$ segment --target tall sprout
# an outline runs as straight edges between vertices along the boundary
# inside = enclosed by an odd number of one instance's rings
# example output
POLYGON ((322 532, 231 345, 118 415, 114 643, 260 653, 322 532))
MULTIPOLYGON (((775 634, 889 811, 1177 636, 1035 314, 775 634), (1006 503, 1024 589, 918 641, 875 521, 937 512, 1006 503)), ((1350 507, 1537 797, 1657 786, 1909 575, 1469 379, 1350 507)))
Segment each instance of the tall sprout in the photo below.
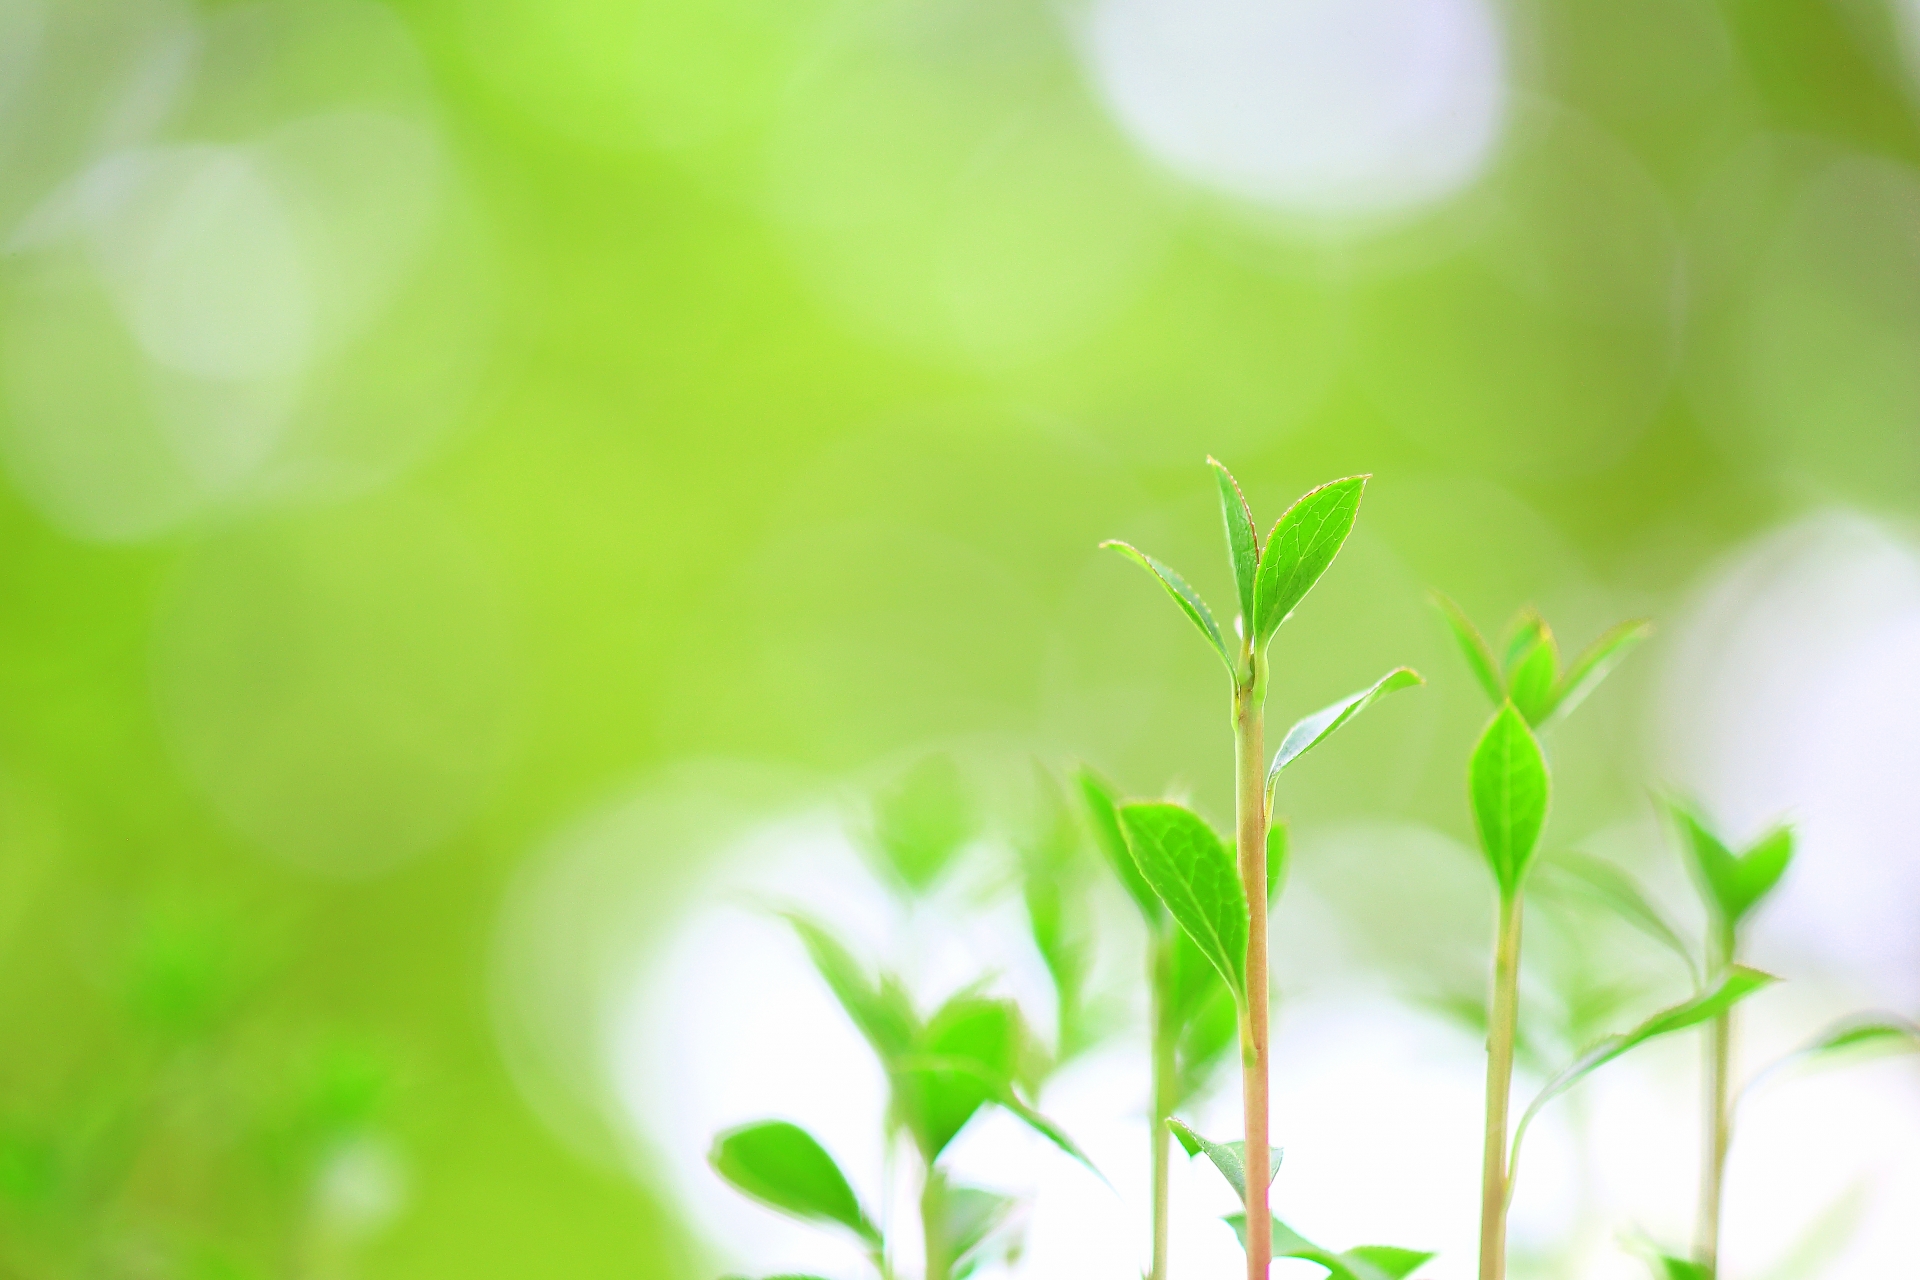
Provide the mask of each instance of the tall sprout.
MULTIPOLYGON (((1161 803, 1124 805, 1118 813, 1132 859, 1155 896, 1223 978, 1235 1004, 1242 1056, 1243 1166, 1237 1179, 1244 1201, 1247 1262, 1249 1280, 1265 1280, 1274 1251, 1268 1189, 1271 1178, 1269 1095, 1270 1055, 1267 906, 1270 787, 1278 772, 1381 694, 1420 681, 1412 671, 1393 672, 1372 687, 1294 726, 1270 765, 1266 757, 1264 707, 1268 684, 1267 650, 1271 639, 1331 564, 1354 524, 1367 476, 1339 479, 1308 492, 1280 517, 1263 544, 1250 508, 1228 469, 1212 458, 1239 612, 1229 635, 1197 591, 1169 566, 1123 542, 1105 542, 1153 575, 1219 658, 1228 676, 1235 751, 1235 830, 1232 853, 1200 816, 1179 805, 1161 803)), ((1166 1148, 1156 1126, 1156 1280, 1164 1274, 1164 1189, 1166 1148)))

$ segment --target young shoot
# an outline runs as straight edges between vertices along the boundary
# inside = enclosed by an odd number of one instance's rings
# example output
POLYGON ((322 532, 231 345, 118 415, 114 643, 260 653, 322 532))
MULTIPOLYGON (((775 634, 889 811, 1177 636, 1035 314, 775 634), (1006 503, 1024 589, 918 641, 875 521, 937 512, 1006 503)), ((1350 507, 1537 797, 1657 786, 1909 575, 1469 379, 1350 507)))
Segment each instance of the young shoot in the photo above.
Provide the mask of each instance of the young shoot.
MULTIPOLYGON (((1229 678, 1235 749, 1235 835, 1232 853, 1200 817, 1174 804, 1128 805, 1119 810, 1121 827, 1142 879, 1225 982, 1234 1002, 1240 1034, 1246 1175, 1243 1186, 1248 1280, 1266 1280, 1273 1251, 1268 1191, 1270 1037, 1268 980, 1267 899, 1271 785, 1280 770, 1382 694, 1420 681, 1412 671, 1399 671, 1293 727, 1270 766, 1265 754, 1264 709, 1268 680, 1267 650, 1271 639, 1332 563, 1355 521, 1367 476, 1339 479, 1308 492, 1281 516, 1263 544, 1251 510, 1228 469, 1212 458, 1239 613, 1229 635, 1196 590, 1171 567, 1123 542, 1105 542, 1152 574, 1220 659, 1229 678)), ((1156 1223, 1155 1280, 1164 1271, 1164 1225, 1156 1223)), ((1164 1144, 1156 1146, 1156 1205, 1165 1163, 1164 1144)))
POLYGON ((1479 1280, 1505 1280, 1508 1207, 1512 1196, 1509 1109, 1517 1032, 1524 889, 1549 812, 1551 775, 1536 732, 1570 712, 1651 628, 1644 620, 1623 623, 1608 632, 1562 672, 1556 642, 1543 617, 1524 610, 1510 627, 1500 660, 1463 612, 1446 597, 1434 592, 1434 599, 1447 621, 1471 671, 1496 708, 1473 751, 1469 769, 1470 804, 1480 845, 1495 882, 1497 900, 1494 960, 1488 1011, 1488 1067, 1486 1075, 1479 1280))

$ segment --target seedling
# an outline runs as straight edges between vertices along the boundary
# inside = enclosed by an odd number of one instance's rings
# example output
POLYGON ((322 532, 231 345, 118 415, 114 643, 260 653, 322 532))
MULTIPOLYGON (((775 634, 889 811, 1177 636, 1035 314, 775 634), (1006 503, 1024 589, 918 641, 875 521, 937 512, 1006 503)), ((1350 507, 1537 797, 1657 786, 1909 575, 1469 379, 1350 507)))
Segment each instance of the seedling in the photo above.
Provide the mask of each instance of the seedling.
POLYGON ((1552 1079, 1509 1134, 1509 1110, 1517 1031, 1524 890, 1547 818, 1552 787, 1548 765, 1535 731, 1567 714, 1650 628, 1644 621, 1625 622, 1604 635, 1563 674, 1551 629, 1536 612, 1523 611, 1510 629, 1502 661, 1496 664, 1492 650, 1457 605, 1435 595, 1473 674, 1497 707, 1473 751, 1469 771, 1470 801, 1478 837, 1497 889, 1497 925, 1489 1006, 1480 1253, 1480 1280, 1505 1280, 1507 1224, 1521 1144, 1529 1124, 1547 1102, 1595 1070, 1641 1044, 1707 1020, 1770 980, 1752 970, 1730 969, 1719 987, 1656 1015, 1629 1032, 1602 1040, 1552 1079))
MULTIPOLYGON (((1767 831, 1742 852, 1736 854, 1695 806, 1670 797, 1663 804, 1680 835, 1690 871, 1709 918, 1706 936, 1698 946, 1688 944, 1630 879, 1616 872, 1605 896, 1625 917, 1680 956, 1693 972, 1724 982, 1747 971, 1737 963, 1746 923, 1760 903, 1774 891, 1792 862, 1795 845, 1793 830, 1784 824, 1767 831)), ((1656 1272, 1670 1280, 1713 1280, 1717 1277, 1725 1174, 1738 1102, 1763 1082, 1791 1065, 1828 1065, 1879 1050, 1920 1051, 1920 1028, 1902 1018, 1876 1014, 1849 1019, 1757 1074, 1737 1096, 1732 1088, 1732 1065, 1736 1047, 1731 1003, 1715 1010, 1707 1025, 1702 1181, 1692 1258, 1655 1254, 1656 1272)))
MULTIPOLYGON (((888 1141, 905 1132, 918 1165, 925 1280, 961 1280, 996 1257, 994 1245, 1015 1203, 1007 1196, 954 1183, 938 1162, 955 1137, 985 1107, 998 1105, 1082 1163, 1093 1166, 1068 1136, 1021 1097, 1036 1085, 1045 1065, 1017 1004, 981 994, 982 982, 963 989, 923 1018, 900 979, 888 973, 873 976, 832 932, 801 913, 785 912, 816 970, 879 1060, 889 1081, 888 1141)), ((852 1235, 882 1280, 894 1280, 887 1231, 859 1201, 836 1161, 810 1133, 786 1121, 766 1120, 732 1129, 716 1137, 708 1159, 713 1169, 739 1191, 783 1213, 852 1235)), ((912 897, 933 887, 972 832, 949 764, 922 765, 876 807, 874 851, 902 896, 912 897)))
MULTIPOLYGON (((1238 607, 1230 641, 1201 595, 1169 566, 1123 542, 1105 542, 1152 574, 1207 642, 1229 675, 1236 765, 1234 852, 1196 814, 1176 804, 1132 804, 1118 808, 1118 821, 1140 880, 1223 979, 1236 1010, 1243 1067, 1245 1245, 1249 1280, 1266 1280, 1273 1252, 1269 1150, 1268 848, 1271 837, 1271 790, 1281 771, 1384 693, 1421 682, 1418 675, 1404 668, 1293 726, 1269 766, 1265 753, 1264 718, 1270 640, 1334 560, 1354 524, 1367 476, 1339 479, 1308 492, 1278 519, 1263 546, 1251 510, 1228 469, 1212 458, 1238 607)), ((1166 1106, 1176 1065, 1166 1043, 1178 1034, 1177 999, 1165 997, 1178 978, 1171 961, 1152 976, 1157 998, 1154 1111, 1166 1106)), ((1165 1278, 1165 1139, 1155 1115, 1155 1252, 1151 1280, 1165 1278)), ((1147 913, 1151 930, 1164 930, 1163 917, 1123 870, 1122 877, 1147 913)))

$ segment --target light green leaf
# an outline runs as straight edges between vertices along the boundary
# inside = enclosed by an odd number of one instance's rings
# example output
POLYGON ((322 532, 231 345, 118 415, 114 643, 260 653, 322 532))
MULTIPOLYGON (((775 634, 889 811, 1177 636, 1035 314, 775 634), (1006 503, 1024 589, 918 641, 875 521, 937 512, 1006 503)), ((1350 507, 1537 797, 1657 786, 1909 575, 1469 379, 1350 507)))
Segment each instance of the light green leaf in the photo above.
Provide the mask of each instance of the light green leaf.
POLYGON ((1183 807, 1172 803, 1137 803, 1123 806, 1119 812, 1131 851, 1142 874, 1174 918, 1226 980, 1236 996, 1244 1000, 1249 909, 1233 855, 1203 819, 1183 807))
POLYGON ((797 1217, 842 1225, 876 1248, 881 1239, 837 1164, 811 1135, 792 1123, 767 1121, 740 1126, 716 1136, 708 1161, 719 1175, 748 1196, 797 1217))
POLYGON ((1493 716, 1475 749, 1470 766, 1471 801, 1481 845, 1503 895, 1516 894, 1523 882, 1537 846, 1549 805, 1550 783, 1544 757, 1522 713, 1509 701, 1493 716))
POLYGON ((955 856, 978 832, 979 822, 975 804, 952 758, 937 754, 922 759, 875 799, 871 841, 882 865, 900 887, 915 894, 926 892, 950 866, 955 856))
MULTIPOLYGON (((1434 1254, 1383 1246, 1361 1246, 1344 1253, 1338 1253, 1311 1243, 1275 1216, 1272 1221, 1273 1258, 1300 1258, 1326 1268, 1330 1280, 1402 1280, 1431 1258, 1434 1254)), ((1243 1250, 1246 1242, 1245 1214, 1235 1213, 1224 1218, 1240 1240, 1243 1250)))
POLYGON ((870 982, 865 971, 844 945, 823 926, 798 912, 781 912, 800 938, 813 964, 857 1029, 862 1033, 883 1063, 892 1062, 912 1049, 920 1033, 920 1022, 904 989, 891 978, 884 977, 877 983, 870 982))
POLYGON ((1610 862, 1582 853, 1569 851, 1551 856, 1542 869, 1557 872, 1566 883, 1609 908, 1625 922, 1670 950, 1684 962, 1697 981, 1701 975, 1694 950, 1630 875, 1610 862))
POLYGON ((1609 1036, 1589 1048, 1548 1082, 1524 1112, 1514 1132, 1510 1168, 1517 1165, 1521 1144, 1529 1125, 1546 1104, 1603 1066, 1651 1040, 1706 1023, 1753 994, 1778 981, 1774 976, 1736 964, 1716 988, 1656 1013, 1628 1032, 1609 1036))
POLYGON ((1421 685, 1425 682, 1418 673, 1402 666, 1390 672, 1370 687, 1340 700, 1299 721, 1288 731, 1276 752, 1267 775, 1267 787, 1271 790, 1280 771, 1381 698, 1392 692, 1421 685))
POLYGON ((1896 1015, 1875 1013, 1851 1018, 1829 1029, 1813 1041, 1768 1067, 1748 1086, 1749 1090, 1782 1069, 1798 1066, 1821 1068, 1895 1053, 1920 1051, 1920 1026, 1896 1015))
POLYGON ((1600 682, 1634 647, 1652 634, 1652 623, 1645 619, 1634 619, 1619 624, 1605 633, 1573 662, 1559 681, 1542 717, 1542 723, 1554 721, 1571 713, 1600 682))
POLYGON ((1381 1245, 1362 1245, 1346 1251, 1346 1258, 1371 1264, 1392 1280, 1403 1280, 1435 1256, 1433 1252, 1421 1251, 1381 1245))
POLYGON ((1689 1260, 1669 1255, 1659 1254, 1654 1257, 1654 1271, 1658 1280, 1714 1280, 1711 1270, 1703 1265, 1689 1260))
POLYGON ((1238 1045, 1238 1008, 1227 985, 1207 966, 1211 977, 1210 998, 1204 1000, 1184 1019, 1176 1046, 1176 1083, 1174 1106, 1182 1106, 1209 1086, 1229 1059, 1233 1057, 1238 1045))
MULTIPOLYGON (((902 1064, 901 1076, 932 1093, 954 1090, 959 1081, 971 1081, 981 1103, 990 1102, 1009 1112, 1104 1181, 1105 1176, 1063 1128, 1023 1100, 1014 1089, 1012 1082, 991 1067, 966 1058, 930 1053, 908 1057, 902 1064)), ((943 1142, 928 1157, 930 1162, 947 1143, 943 1142)), ((957 1125, 945 1138, 949 1142, 959 1131, 957 1125)), ((949 1116, 958 1108, 948 1107, 949 1116)), ((973 1094, 961 1094, 962 1101, 973 1094)))
POLYGON ((949 1182, 941 1170, 931 1170, 923 1192, 923 1205, 927 1210, 926 1221, 936 1234, 937 1246, 947 1265, 944 1272, 956 1280, 962 1280, 990 1260, 994 1251, 983 1248, 1017 1203, 1014 1198, 949 1182))
POLYGON ((894 1064, 895 1108, 931 1163, 981 1107, 1010 1092, 1025 1045, 1026 1029, 1017 1007, 1011 1002, 964 993, 948 1001, 928 1022, 912 1053, 894 1064))
POLYGON ((1090 768, 1083 767, 1076 776, 1095 843, 1124 888, 1152 929, 1157 932, 1165 927, 1168 917, 1159 899, 1142 875, 1128 846, 1125 833, 1120 821, 1115 790, 1090 768))
POLYGON ((1521 711, 1531 725, 1537 726, 1552 707, 1554 693, 1559 673, 1557 645, 1545 620, 1536 613, 1523 613, 1508 651, 1506 678, 1509 698, 1521 711))
MULTIPOLYGON (((1221 1144, 1210 1141, 1179 1120, 1171 1118, 1166 1123, 1189 1157, 1205 1154, 1243 1202, 1246 1197, 1245 1142, 1239 1141, 1221 1144)), ((1283 1156, 1282 1148, 1270 1148, 1269 1184, 1277 1173, 1283 1156)))
POLYGON ((1236 668, 1219 626, 1202 597, 1171 567, 1124 542, 1110 540, 1099 544, 1102 549, 1111 548, 1133 560, 1156 578, 1186 615, 1207 637, 1215 651, 1232 674, 1236 668))
POLYGON ((1306 493, 1277 521, 1260 556, 1255 590, 1253 637, 1256 648, 1264 646, 1328 568, 1354 525, 1367 475, 1333 481, 1306 493))
POLYGON ((1489 645, 1460 608, 1448 597, 1437 591, 1429 591, 1430 598, 1448 623, 1469 668, 1491 700, 1497 705, 1507 700, 1506 687, 1489 645))
POLYGON ((1260 555, 1257 531, 1252 513, 1238 485, 1224 464, 1209 456, 1206 461, 1214 470, 1218 485, 1229 551, 1230 563, 1235 581, 1243 625, 1251 627, 1253 618, 1256 575, 1260 555))
POLYGON ((1283 820, 1270 823, 1266 839, 1267 851, 1266 873, 1267 879, 1267 899, 1270 906, 1277 900, 1284 885, 1286 873, 1289 868, 1290 848, 1288 827, 1283 820))
POLYGON ((1708 827, 1704 819, 1695 809, 1681 801, 1669 799, 1666 805, 1683 837, 1696 878, 1703 889, 1716 924, 1724 954, 1731 955, 1737 926, 1776 885, 1791 862, 1794 845, 1792 829, 1781 825, 1760 838, 1743 855, 1735 855, 1708 827))

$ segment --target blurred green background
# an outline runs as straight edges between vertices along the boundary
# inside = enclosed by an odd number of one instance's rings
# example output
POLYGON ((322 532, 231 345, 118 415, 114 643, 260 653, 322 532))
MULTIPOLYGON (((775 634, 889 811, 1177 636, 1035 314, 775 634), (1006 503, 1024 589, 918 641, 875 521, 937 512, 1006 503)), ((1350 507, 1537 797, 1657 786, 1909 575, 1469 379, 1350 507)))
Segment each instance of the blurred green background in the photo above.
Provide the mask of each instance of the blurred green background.
MULTIPOLYGON (((1459 781, 1480 707, 1422 593, 1444 588, 1488 628, 1532 602, 1577 646, 1629 613, 1665 618, 1729 548, 1808 512, 1841 505, 1898 528, 1920 500, 1920 15, 1897 0, 1449 0, 1449 4, 1132 0, 265 0, 0 0, 0 1062, 0 1275, 39 1276, 700 1276, 705 1255, 646 1160, 593 1159, 546 1120, 503 1044, 496 956, 518 872, 560 832, 615 796, 697 775, 677 823, 722 825, 884 774, 928 747, 1094 760, 1141 792, 1181 779, 1221 813, 1229 752, 1220 682, 1163 601, 1094 543, 1126 536, 1227 595, 1204 454, 1226 458, 1266 520, 1312 483, 1373 472, 1356 539, 1275 651, 1274 718, 1285 722, 1408 661, 1434 686, 1304 766, 1283 801, 1302 828, 1366 815, 1468 833, 1459 781)), ((1642 805, 1657 651, 1559 738, 1561 830, 1596 831, 1642 805)), ((661 836, 622 871, 644 913, 627 938, 644 950, 709 845, 661 836)))

